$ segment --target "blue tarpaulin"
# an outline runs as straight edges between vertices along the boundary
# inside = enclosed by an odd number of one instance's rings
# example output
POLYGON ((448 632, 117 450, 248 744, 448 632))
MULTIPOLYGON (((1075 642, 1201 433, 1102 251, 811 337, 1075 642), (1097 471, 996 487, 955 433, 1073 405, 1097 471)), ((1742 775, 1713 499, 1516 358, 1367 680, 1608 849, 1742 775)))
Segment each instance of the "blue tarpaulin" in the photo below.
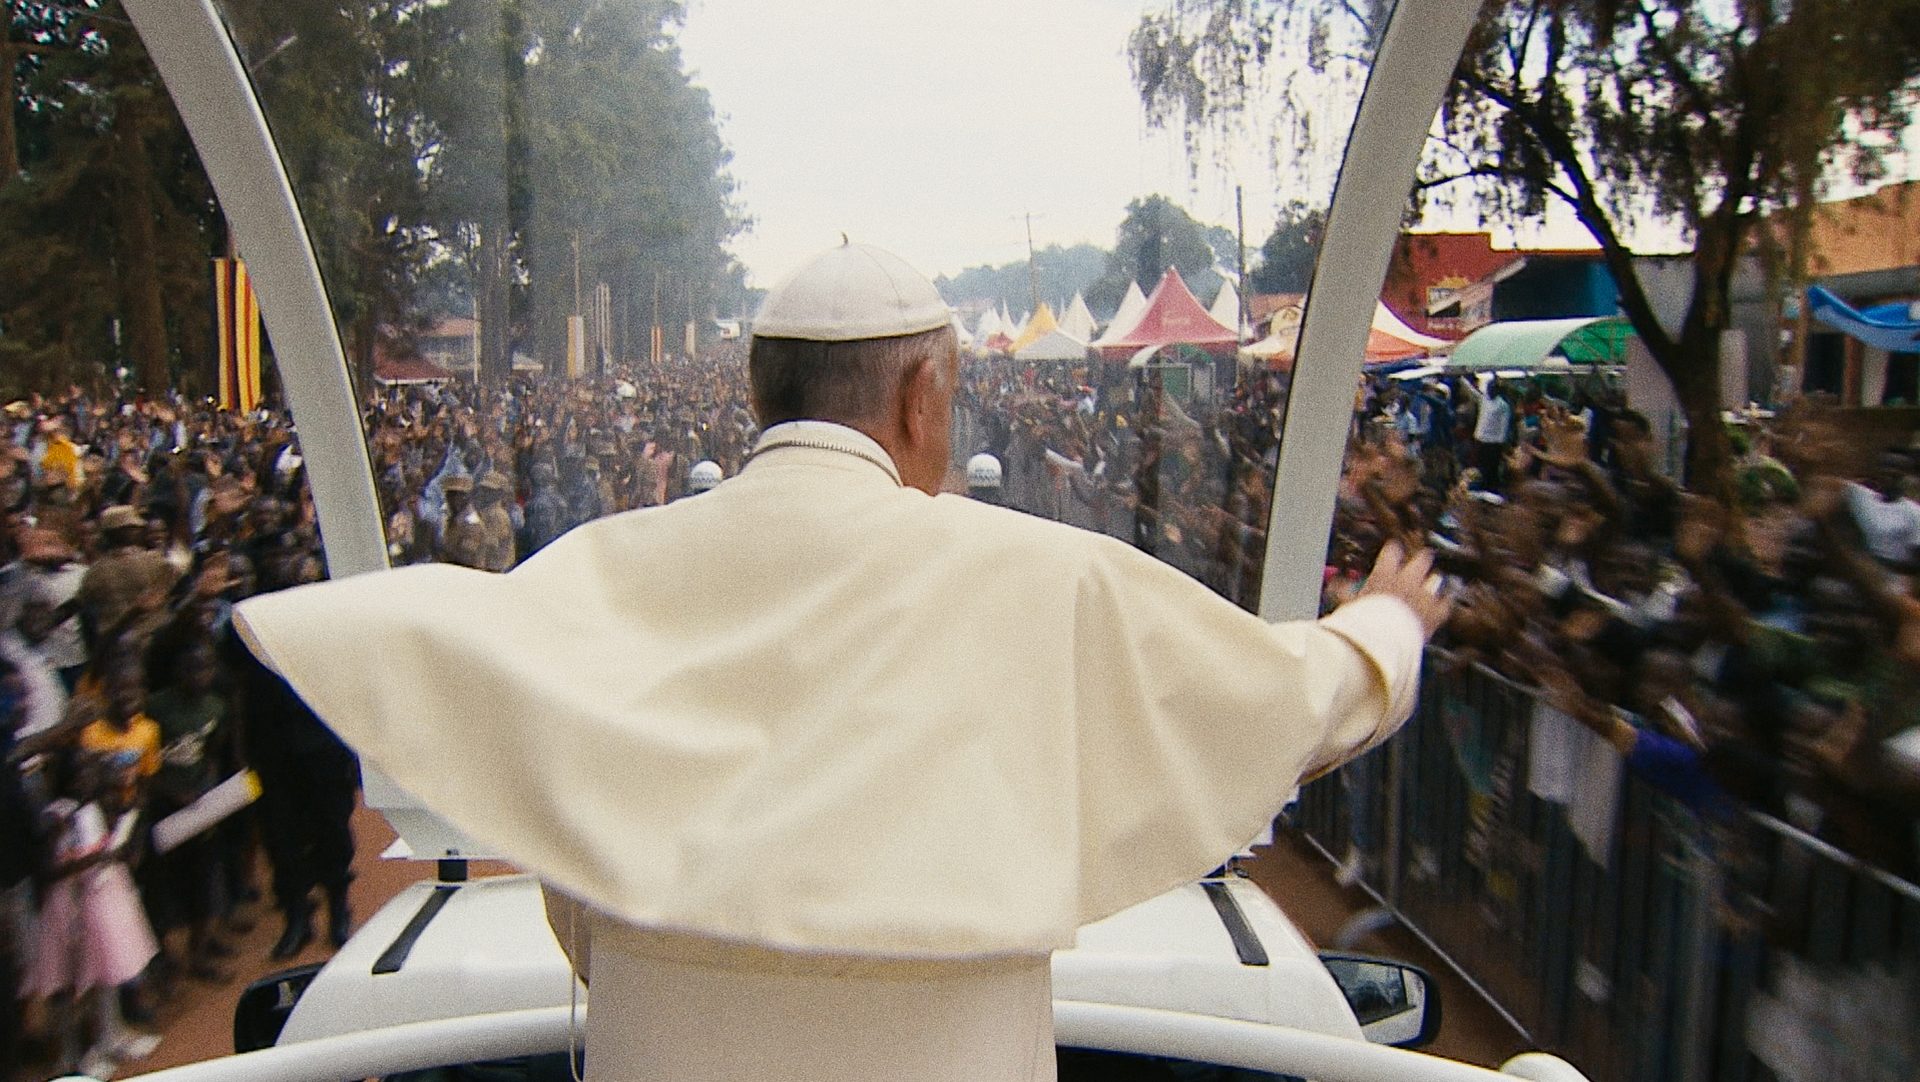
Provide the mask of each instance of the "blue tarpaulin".
POLYGON ((1823 287, 1809 287, 1808 298, 1812 317, 1868 345, 1893 352, 1920 352, 1920 320, 1913 319, 1913 307, 1904 303, 1880 305, 1857 310, 1823 287))

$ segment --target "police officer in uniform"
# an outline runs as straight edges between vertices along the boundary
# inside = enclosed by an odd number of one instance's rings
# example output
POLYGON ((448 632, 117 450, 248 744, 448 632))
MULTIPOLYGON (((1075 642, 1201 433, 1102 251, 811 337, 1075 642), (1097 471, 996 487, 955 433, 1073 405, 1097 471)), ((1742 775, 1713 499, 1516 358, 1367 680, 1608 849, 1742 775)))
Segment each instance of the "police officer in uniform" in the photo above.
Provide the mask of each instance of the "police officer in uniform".
POLYGON ((1003 505, 1002 490, 1003 473, 1000 461, 991 454, 983 452, 970 457, 966 465, 966 475, 968 494, 973 499, 996 505, 1003 505))
POLYGON ((485 570, 486 533, 482 517, 473 501, 474 483, 469 476, 459 475, 445 479, 442 485, 446 508, 439 553, 440 561, 485 570))
POLYGON ((716 463, 710 460, 701 460, 692 467, 689 473, 688 495, 696 495, 707 492, 718 486, 724 478, 722 468, 716 463))
POLYGON ((506 476, 498 470, 493 470, 482 476, 473 491, 473 506, 480 519, 478 546, 478 564, 471 564, 487 571, 502 572, 511 569, 515 560, 515 532, 510 515, 505 505, 511 488, 506 476))

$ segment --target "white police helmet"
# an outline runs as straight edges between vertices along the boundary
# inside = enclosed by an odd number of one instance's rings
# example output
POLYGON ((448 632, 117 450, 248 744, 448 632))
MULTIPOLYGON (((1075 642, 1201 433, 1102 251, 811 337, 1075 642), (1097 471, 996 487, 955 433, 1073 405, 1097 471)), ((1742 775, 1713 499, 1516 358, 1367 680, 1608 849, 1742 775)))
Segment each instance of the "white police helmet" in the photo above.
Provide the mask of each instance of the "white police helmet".
POLYGON ((968 461, 966 467, 967 483, 970 488, 1000 488, 1002 483, 1002 465, 993 455, 984 452, 972 456, 968 461))
POLYGON ((703 460, 692 466, 689 477, 689 487, 691 492, 696 493, 706 492, 721 483, 723 476, 722 467, 710 460, 703 460))

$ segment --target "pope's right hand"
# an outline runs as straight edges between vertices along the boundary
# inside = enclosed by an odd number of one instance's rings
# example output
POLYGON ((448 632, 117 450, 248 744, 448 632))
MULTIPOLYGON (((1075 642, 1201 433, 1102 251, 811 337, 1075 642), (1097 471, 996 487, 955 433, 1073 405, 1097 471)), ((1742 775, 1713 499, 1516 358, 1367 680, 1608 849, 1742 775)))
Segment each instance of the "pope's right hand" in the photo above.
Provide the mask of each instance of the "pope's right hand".
POLYGON ((1442 595, 1442 578, 1432 572, 1434 559, 1433 552, 1423 548, 1409 556, 1399 542, 1390 541, 1383 547, 1360 593, 1361 597, 1377 595, 1398 598, 1411 609, 1420 623, 1424 634, 1430 638, 1446 621, 1452 606, 1452 598, 1442 595))

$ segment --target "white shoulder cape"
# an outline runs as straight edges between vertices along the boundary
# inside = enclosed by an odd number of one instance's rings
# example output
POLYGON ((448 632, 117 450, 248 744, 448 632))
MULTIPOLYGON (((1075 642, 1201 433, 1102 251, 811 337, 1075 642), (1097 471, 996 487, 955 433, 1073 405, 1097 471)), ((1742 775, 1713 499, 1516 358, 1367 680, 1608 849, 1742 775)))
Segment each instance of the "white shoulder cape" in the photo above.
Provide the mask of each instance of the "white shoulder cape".
POLYGON ((583 525, 506 575, 433 565, 372 574, 250 599, 236 613, 246 639, 356 751, 469 835, 607 913, 635 925, 791 950, 940 958, 1048 951, 1070 943, 1075 928, 1203 874, 1266 826, 1299 780, 1385 738, 1411 710, 1422 638, 1411 612, 1395 600, 1362 600, 1319 622, 1267 625, 1177 572, 1114 540, 964 499, 902 489, 857 433, 833 428, 824 442, 772 448, 712 493, 583 525))

